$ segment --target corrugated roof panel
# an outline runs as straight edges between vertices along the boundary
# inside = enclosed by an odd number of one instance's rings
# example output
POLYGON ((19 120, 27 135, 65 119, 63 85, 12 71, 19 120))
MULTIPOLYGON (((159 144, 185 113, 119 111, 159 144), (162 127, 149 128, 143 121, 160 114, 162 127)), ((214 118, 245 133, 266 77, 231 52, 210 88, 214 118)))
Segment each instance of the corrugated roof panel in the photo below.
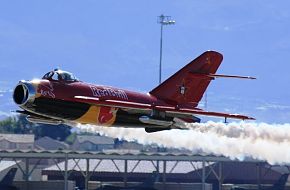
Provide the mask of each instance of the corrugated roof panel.
POLYGON ((0 141, 6 140, 10 142, 17 143, 34 143, 34 135, 26 134, 0 134, 0 141))

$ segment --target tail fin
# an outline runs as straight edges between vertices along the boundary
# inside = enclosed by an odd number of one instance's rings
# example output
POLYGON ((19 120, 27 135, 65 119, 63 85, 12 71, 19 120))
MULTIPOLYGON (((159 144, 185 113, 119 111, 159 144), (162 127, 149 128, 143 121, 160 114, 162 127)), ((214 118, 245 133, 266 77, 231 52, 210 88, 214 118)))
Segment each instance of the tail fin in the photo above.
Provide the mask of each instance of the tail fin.
POLYGON ((178 104, 189 104, 195 107, 197 106, 210 82, 214 78, 208 77, 212 74, 215 74, 222 61, 223 57, 220 53, 213 51, 207 51, 192 61, 165 81, 149 93, 157 97, 166 101, 174 102, 178 104))
POLYGON ((143 183, 138 186, 138 187, 147 188, 153 188, 156 181, 158 181, 159 175, 159 173, 155 171, 154 171, 150 177, 146 179, 143 183))
POLYGON ((273 190, 284 190, 286 182, 287 182, 289 174, 283 174, 275 184, 274 182, 274 186, 273 184, 272 188, 269 189, 273 190))
POLYGON ((17 168, 11 168, 0 182, 0 186, 5 185, 5 186, 9 186, 12 185, 16 172, 17 172, 17 168))

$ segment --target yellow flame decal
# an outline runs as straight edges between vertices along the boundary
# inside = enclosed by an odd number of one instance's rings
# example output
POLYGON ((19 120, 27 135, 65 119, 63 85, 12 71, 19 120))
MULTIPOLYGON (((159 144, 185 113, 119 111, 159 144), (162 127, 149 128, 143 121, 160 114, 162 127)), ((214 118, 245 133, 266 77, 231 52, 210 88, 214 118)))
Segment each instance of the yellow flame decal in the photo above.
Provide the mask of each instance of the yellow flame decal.
POLYGON ((91 106, 87 112, 82 116, 76 120, 75 121, 79 123, 86 124, 92 124, 96 125, 109 126, 113 125, 116 119, 116 115, 117 109, 115 108, 104 107, 96 106, 91 106), (104 112, 100 109, 105 108, 106 108, 107 112, 104 112), (103 118, 106 117, 105 119, 103 118))

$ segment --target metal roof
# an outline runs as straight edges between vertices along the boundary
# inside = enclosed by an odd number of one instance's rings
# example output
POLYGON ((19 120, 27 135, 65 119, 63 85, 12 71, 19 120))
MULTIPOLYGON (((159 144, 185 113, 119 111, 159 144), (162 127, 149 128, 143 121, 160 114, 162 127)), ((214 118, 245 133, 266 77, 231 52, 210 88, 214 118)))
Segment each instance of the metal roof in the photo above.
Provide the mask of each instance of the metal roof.
MULTIPOLYGON (((102 172, 110 172, 114 173, 119 172, 125 172, 125 160, 116 160, 106 159, 102 160, 96 159, 90 159, 89 162, 89 171, 102 172)), ((171 173, 186 173, 191 172, 202 167, 202 162, 196 162, 192 163, 184 161, 177 162, 175 161, 166 161, 166 172, 171 173)), ((133 173, 151 173, 156 170, 157 166, 157 161, 142 160, 144 161, 130 160, 127 163, 127 171, 133 173)), ((68 168, 67 166, 68 171, 82 171, 86 168, 87 164, 86 159, 82 159, 78 160, 69 159, 68 162, 68 168)), ((54 171, 65 170, 65 163, 64 161, 55 165, 51 166, 44 169, 46 171, 54 171)), ((159 163, 159 171, 163 171, 164 164, 159 163)))
POLYGON ((208 155, 203 155, 175 153, 161 153, 139 152, 134 151, 130 152, 129 150, 121 152, 120 151, 116 152, 111 151, 105 152, 97 152, 62 150, 49 151, 47 150, 0 150, 0 157, 5 158, 52 158, 75 159, 104 159, 127 160, 149 160, 172 161, 208 161, 212 162, 221 161, 235 161, 258 162, 262 162, 264 161, 248 158, 244 160, 232 160, 229 158, 220 156, 208 155))
POLYGON ((26 134, 0 134, 0 141, 5 140, 10 141, 8 142, 19 143, 34 143, 34 135, 26 134))
MULTIPOLYGON (((16 162, 14 161, 10 161, 2 160, 0 163, 0 171, 2 171, 12 166, 16 165, 16 162)), ((19 163, 18 161, 17 163, 19 163)))
POLYGON ((106 144, 114 144, 114 139, 109 137, 104 136, 90 135, 77 135, 76 138, 77 142, 78 140, 80 144, 81 143, 89 142, 93 144, 103 145, 106 144))
POLYGON ((48 150, 67 149, 69 148, 69 145, 63 142, 55 140, 49 137, 45 136, 46 137, 43 137, 35 141, 35 145, 43 149, 48 150))

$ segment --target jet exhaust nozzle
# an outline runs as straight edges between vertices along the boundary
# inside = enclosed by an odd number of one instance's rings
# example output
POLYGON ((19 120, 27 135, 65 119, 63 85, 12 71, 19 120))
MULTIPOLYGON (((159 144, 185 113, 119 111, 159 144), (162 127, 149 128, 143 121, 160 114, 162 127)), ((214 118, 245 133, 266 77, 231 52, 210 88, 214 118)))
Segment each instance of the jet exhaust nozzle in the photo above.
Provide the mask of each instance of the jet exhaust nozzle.
POLYGON ((36 93, 35 87, 30 83, 26 81, 20 81, 15 88, 13 94, 13 98, 14 102, 18 105, 24 105, 28 103, 33 103, 35 99, 36 93))

